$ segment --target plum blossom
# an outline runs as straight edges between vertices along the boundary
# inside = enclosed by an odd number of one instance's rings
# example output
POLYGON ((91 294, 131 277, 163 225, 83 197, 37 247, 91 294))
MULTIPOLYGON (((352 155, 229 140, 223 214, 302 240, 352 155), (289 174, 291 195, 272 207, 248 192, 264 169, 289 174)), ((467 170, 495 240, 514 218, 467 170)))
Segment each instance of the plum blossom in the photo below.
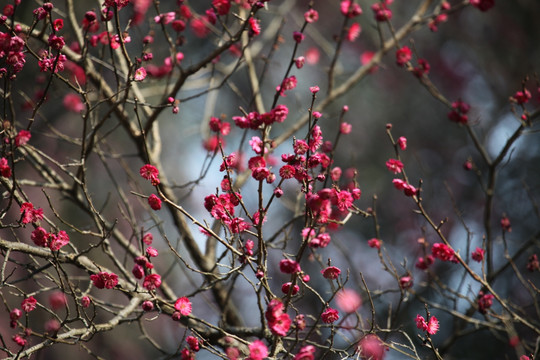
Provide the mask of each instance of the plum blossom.
POLYGON ((339 315, 337 310, 330 307, 328 307, 321 315, 321 320, 325 323, 332 323, 338 320, 339 319, 339 315))
POLYGON ((357 350, 360 356, 364 360, 383 360, 385 355, 386 349, 382 341, 377 335, 373 334, 368 334, 360 340, 358 346, 357 350))
POLYGON ((353 313, 359 309, 362 304, 362 300, 360 296, 356 291, 346 288, 341 289, 336 295, 336 301, 337 305, 340 309, 346 313, 353 313))
POLYGON ((174 307, 181 315, 186 316, 190 315, 192 311, 192 305, 190 301, 187 297, 182 297, 178 299, 177 299, 174 305, 174 307))
POLYGON ((107 289, 111 289, 115 287, 118 283, 118 277, 116 274, 112 273, 102 272, 97 273, 99 274, 94 274, 90 275, 90 278, 95 286, 100 289, 106 288, 107 289))

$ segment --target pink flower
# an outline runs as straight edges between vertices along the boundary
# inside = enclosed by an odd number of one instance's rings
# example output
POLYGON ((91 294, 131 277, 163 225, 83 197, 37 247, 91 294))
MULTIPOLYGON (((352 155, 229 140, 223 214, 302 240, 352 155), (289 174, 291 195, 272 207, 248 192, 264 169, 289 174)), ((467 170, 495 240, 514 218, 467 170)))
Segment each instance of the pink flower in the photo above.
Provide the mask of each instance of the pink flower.
POLYGON ((413 68, 413 73, 417 78, 421 78, 423 76, 428 74, 430 69, 430 64, 424 59, 418 59, 418 64, 417 66, 413 68))
POLYGON ((67 304, 67 300, 66 296, 63 292, 57 291, 49 295, 49 302, 51 306, 52 309, 55 310, 65 307, 67 304))
POLYGON ((409 47, 405 46, 403 46, 403 47, 397 50, 396 53, 396 61, 397 65, 403 67, 406 63, 410 61, 412 57, 412 52, 409 47))
POLYGON ((312 345, 307 345, 303 347, 302 347, 298 353, 297 353, 293 359, 294 360, 314 360, 315 347, 312 345))
POLYGON ((400 150, 406 150, 407 146, 407 139, 405 137, 401 136, 398 140, 397 142, 399 147, 402 149, 400 150))
POLYGON ((115 287, 118 283, 118 277, 117 275, 113 273, 99 272, 98 274, 94 274, 90 275, 90 278, 95 286, 100 289, 106 288, 107 289, 111 289, 115 287))
POLYGON ((14 308, 10 313, 10 319, 13 320, 17 320, 22 317, 22 311, 20 309, 16 308, 14 308))
POLYGON ((296 261, 288 259, 282 259, 279 264, 280 270, 282 273, 291 274, 298 272, 302 271, 301 270, 300 266, 296 261))
POLYGON ((485 295, 483 291, 480 291, 478 295, 477 303, 479 312, 483 314, 486 314, 488 309, 491 308, 491 307, 493 303, 494 295, 490 294, 486 294, 485 295))
POLYGON ((532 97, 530 91, 526 89, 522 90, 524 91, 517 91, 513 97, 516 102, 521 105, 527 103, 531 98, 532 97))
POLYGON ((293 75, 289 77, 284 79, 281 85, 276 88, 276 92, 277 90, 281 96, 286 96, 285 91, 291 90, 295 88, 297 84, 297 81, 296 76, 293 75))
POLYGON ((34 209, 34 207, 32 203, 22 203, 21 206, 20 211, 23 215, 22 219, 22 223, 25 224, 32 222, 33 223, 38 222, 38 221, 43 219, 43 209, 39 208, 40 209, 34 209))
POLYGON ((460 99, 452 103, 452 110, 448 113, 448 117, 451 121, 462 124, 466 124, 468 122, 468 118, 467 113, 468 113, 470 109, 470 105, 464 102, 460 99))
POLYGON ((221 15, 227 15, 231 7, 231 1, 229 0, 213 0, 212 2, 212 6, 216 9, 218 14, 221 15))
POLYGON ((342 122, 340 126, 340 133, 343 134, 348 134, 350 133, 352 129, 352 125, 346 122, 342 122))
POLYGON ((435 316, 431 316, 429 320, 426 331, 429 333, 427 334, 433 335, 437 333, 439 329, 439 322, 435 316))
POLYGON ((262 360, 268 356, 268 350, 265 344, 260 340, 256 340, 250 344, 249 347, 250 353, 249 360, 262 360))
POLYGON ((162 283, 161 276, 158 274, 150 274, 145 277, 145 278, 143 282, 143 287, 150 291, 160 287, 161 283, 162 283))
POLYGON ((439 329, 439 322, 435 316, 431 316, 428 322, 424 319, 424 317, 418 314, 415 320, 417 328, 427 332, 428 334, 433 335, 437 333, 439 329))
POLYGON ((295 59, 295 65, 297 69, 301 69, 304 66, 305 62, 305 57, 303 56, 301 56, 295 59))
POLYGON ((147 74, 147 72, 145 68, 144 67, 140 67, 135 71, 134 78, 135 81, 142 81, 146 78, 147 74))
POLYGON ((197 352, 200 350, 199 342, 198 338, 197 338, 193 336, 189 336, 186 339, 186 343, 187 341, 188 345, 192 351, 197 352))
POLYGON ((154 303, 152 301, 148 300, 145 300, 141 305, 143 311, 149 312, 147 311, 152 311, 154 308, 154 303))
POLYGON ((472 251, 472 259, 475 261, 480 262, 484 259, 484 255, 485 251, 481 248, 477 247, 473 253, 472 251))
POLYGON ((357 292, 351 289, 344 288, 336 294, 336 303, 338 307, 346 313, 353 313, 357 311, 360 307, 362 305, 362 301, 360 297, 357 292))
POLYGON ((151 180, 153 186, 160 184, 160 181, 158 177, 159 175, 159 170, 154 166, 150 164, 146 164, 141 167, 139 173, 144 179, 151 180))
POLYGON ((436 243, 432 245, 432 254, 437 258, 443 261, 450 261, 455 262, 456 260, 454 250, 445 244, 443 243, 436 243))
POLYGON ((64 96, 63 101, 63 106, 69 111, 76 112, 74 113, 79 113, 85 109, 85 106, 82 101, 79 95, 73 93, 69 93, 64 96))
POLYGON ((157 250, 157 249, 154 248, 150 246, 146 248, 146 255, 149 257, 157 257, 159 254, 157 250))
POLYGON ((12 338, 14 342, 18 345, 22 347, 27 345, 27 340, 22 337, 21 335, 17 334, 12 337, 12 338))
POLYGON ((364 360, 380 360, 384 359, 385 353, 385 347, 383 343, 377 335, 373 334, 369 334, 359 341, 357 350, 360 356, 364 360))
MULTIPOLYGON (((370 62, 375 54, 374 52, 370 51, 366 51, 361 54, 360 59, 362 66, 364 66, 370 62)), ((374 65, 369 69, 369 73, 373 73, 377 71, 378 70, 378 66, 376 65, 374 65)))
POLYGON ((407 289, 413 286, 413 278, 410 276, 402 276, 399 281, 399 284, 402 289, 407 289))
POLYGON ((341 190, 340 192, 336 194, 337 198, 337 206, 340 211, 345 211, 353 205, 354 200, 350 192, 349 192, 345 190, 341 190))
POLYGON ((362 10, 359 4, 356 3, 349 0, 342 0, 340 6, 340 10, 342 14, 343 15, 349 18, 352 18, 362 14, 362 10))
POLYGON ((49 240, 48 247, 53 251, 57 251, 64 246, 68 244, 70 239, 68 235, 65 231, 61 230, 56 234, 49 234, 48 237, 48 242, 49 240))
POLYGON ((8 162, 6 158, 2 157, 1 159, 0 157, 0 175, 7 178, 11 177, 12 172, 8 162))
POLYGON ((192 305, 190 301, 187 297, 182 297, 178 299, 177 299, 174 305, 174 307, 181 315, 186 316, 190 315, 192 311, 192 305))
POLYGON ((309 9, 304 15, 305 21, 308 23, 312 23, 316 22, 319 18, 319 15, 317 11, 313 9, 309 9))
POLYGON ((32 296, 29 297, 24 299, 21 304, 21 308, 27 313, 32 311, 36 308, 37 302, 37 300, 32 296))
POLYGON ((504 232, 510 232, 512 231, 511 227, 511 223, 508 217, 507 216, 503 216, 500 221, 501 226, 504 232))
POLYGON ((321 314, 321 320, 325 323, 332 323, 338 320, 339 319, 339 315, 337 310, 329 307, 321 314))
POLYGON ((475 7, 484 12, 488 10, 494 6, 495 4, 495 0, 470 0, 470 4, 475 7))
POLYGON ((144 234, 142 241, 147 245, 151 245, 153 241, 153 235, 151 233, 148 233, 144 234))
POLYGON ((309 88, 311 93, 314 94, 318 93, 320 90, 319 86, 313 86, 309 88))
POLYGON ((394 159, 389 159, 386 163, 386 165, 387 169, 395 174, 400 173, 401 173, 404 166, 403 164, 400 160, 394 159))
POLYGON ((352 24, 348 30, 346 37, 347 40, 352 42, 356 40, 360 34, 362 29, 361 28, 360 24, 359 24, 355 22, 355 23, 352 24))
POLYGON ((416 325, 418 329, 424 330, 427 328, 427 324, 424 317, 418 314, 417 315, 415 320, 416 324, 416 325))
POLYGON ((28 143, 28 142, 31 138, 31 134, 29 131, 25 130, 20 130, 18 134, 16 135, 15 140, 15 144, 18 148, 18 146, 22 146, 28 143))
POLYGON ((41 227, 37 227, 31 234, 31 239, 37 246, 46 247, 48 246, 49 242, 49 234, 45 229, 41 227))
POLYGON ((288 314, 283 312, 284 306, 282 302, 278 299, 274 299, 269 302, 265 315, 268 322, 268 325, 272 333, 277 336, 285 336, 289 330, 290 326, 292 322, 288 314))
POLYGON ((153 210, 160 210, 162 206, 162 202, 155 194, 151 194, 148 199, 148 202, 150 206, 153 210))
MULTIPOLYGON (((284 294, 289 294, 289 291, 291 291, 291 287, 292 283, 291 282, 287 282, 282 285, 281 289, 284 294)), ((292 289, 291 295, 296 295, 299 291, 299 286, 295 284, 292 289)))
POLYGON ((433 255, 430 254, 425 257, 419 257, 415 265, 418 269, 425 270, 431 265, 434 263, 434 259, 433 255))
POLYGON ((83 308, 88 308, 90 306, 91 300, 88 296, 83 296, 80 301, 83 308))
POLYGON ((537 255, 536 254, 532 254, 528 259, 528 263, 527 263, 526 267, 529 272, 533 272, 540 269, 540 263, 537 255))
POLYGON ((371 8, 374 13, 376 21, 381 22, 383 22, 391 19, 392 17, 392 13, 390 9, 389 10, 386 3, 374 3, 371 7, 371 8))
POLYGON ((375 248, 379 250, 381 246, 382 242, 381 240, 375 238, 371 238, 373 239, 368 240, 368 246, 372 248, 375 248))
POLYGON ((321 269, 321 274, 322 274, 324 278, 334 280, 332 279, 337 279, 341 272, 342 271, 338 268, 334 266, 330 266, 326 268, 322 270, 321 269))
POLYGON ((248 20, 249 24, 249 35, 252 36, 256 36, 260 34, 261 30, 260 24, 258 20, 252 17, 248 20))

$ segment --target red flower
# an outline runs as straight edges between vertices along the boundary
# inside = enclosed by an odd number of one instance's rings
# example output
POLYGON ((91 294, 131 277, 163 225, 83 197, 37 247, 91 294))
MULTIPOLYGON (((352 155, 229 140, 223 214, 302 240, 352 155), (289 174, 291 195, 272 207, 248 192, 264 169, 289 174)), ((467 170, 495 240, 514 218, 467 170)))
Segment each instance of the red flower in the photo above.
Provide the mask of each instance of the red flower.
POLYGON ((397 50, 396 53, 396 61, 397 65, 403 67, 406 63, 410 61, 412 57, 412 52, 409 47, 405 46, 403 46, 403 47, 397 50))
POLYGON ((516 102, 521 105, 527 103, 531 98, 532 97, 530 91, 526 89, 522 90, 524 91, 517 91, 513 97, 516 102))
POLYGON ((15 145, 18 146, 16 147, 25 145, 31 138, 31 134, 29 131, 25 130, 20 130, 18 134, 16 135, 15 140, 15 145))
POLYGON ((503 216, 500 221, 501 226, 504 232, 510 232, 512 231, 511 227, 511 223, 508 217, 507 216, 503 216))
POLYGON ((37 304, 37 300, 32 296, 29 297, 24 299, 21 304, 21 308, 26 312, 30 312, 34 310, 35 309, 37 304))
POLYGON ((0 175, 7 178, 11 177, 12 171, 11 173, 11 169, 6 158, 2 157, 1 159, 0 157, 0 175))
POLYGON ((401 136, 398 140, 397 142, 401 150, 406 150, 407 146, 407 139, 405 137, 401 136))
POLYGON ((401 173, 404 166, 403 164, 400 160, 394 159, 389 159, 386 163, 386 165, 387 169, 395 174, 400 173, 401 173))
POLYGON ((362 300, 360 296, 359 296, 357 292, 351 289, 344 288, 336 294, 336 302, 339 308, 343 311, 347 313, 353 313, 359 309, 362 304, 362 300))
POLYGON ((437 258, 443 261, 449 261, 456 262, 456 259, 455 255, 454 250, 445 244, 443 243, 435 243, 432 247, 432 254, 437 258))
POLYGON ((417 328, 427 332, 428 334, 433 335, 438 332, 439 328, 439 322, 435 316, 431 316, 428 322, 424 319, 424 317, 418 314, 415 320, 417 328))
POLYGON ((477 247, 473 253, 472 251, 472 259, 478 262, 480 262, 484 259, 484 255, 485 251, 481 248, 477 247))
POLYGON ((381 246, 382 241, 378 239, 374 238, 368 240, 368 246, 372 248, 375 248, 379 250, 381 246))
POLYGON ((312 23, 316 22, 319 18, 319 15, 317 11, 313 9, 309 9, 308 11, 304 13, 304 17, 306 22, 308 23, 312 23))
POLYGON ((383 360, 385 353, 385 347, 383 343, 377 335, 372 334, 368 334, 368 335, 361 339, 358 345, 358 350, 359 354, 362 359, 379 360, 383 360))
POLYGON ((322 274, 324 278, 334 280, 332 279, 337 279, 341 272, 342 271, 338 268, 334 266, 330 266, 326 268, 322 270, 321 269, 321 274, 322 274))
POLYGON ((160 210, 162 206, 162 201, 154 194, 153 194, 149 196, 148 201, 149 204, 152 209, 158 211, 156 210, 160 210))
POLYGON ((46 247, 48 246, 49 236, 49 235, 45 229, 41 227, 37 227, 31 234, 31 239, 37 246, 46 247))
POLYGON ((324 323, 332 323, 338 320, 339 319, 339 315, 337 310, 329 307, 321 314, 321 318, 324 323))
POLYGON ((190 301, 187 297, 182 297, 178 299, 177 299, 175 303, 174 307, 181 315, 188 316, 192 311, 192 305, 190 301))
POLYGON ((53 251, 57 251, 64 246, 68 244, 70 239, 68 235, 65 231, 61 230, 56 234, 49 234, 48 244, 49 248, 53 251))
POLYGON ((478 295, 477 303, 479 312, 483 314, 486 314, 488 309, 492 306, 494 297, 492 294, 486 294, 485 295, 483 291, 480 291, 478 295))
POLYGON ((20 211, 22 215, 23 213, 22 223, 25 224, 32 222, 34 223, 38 221, 43 219, 43 209, 39 208, 40 209, 34 209, 33 204, 29 203, 22 203, 21 206, 20 211))
POLYGON ((352 18, 362 14, 362 10, 359 4, 356 3, 349 0, 342 0, 341 3, 340 9, 342 14, 343 15, 349 18, 352 18))
POLYGON ((300 266, 296 261, 288 259, 282 259, 279 264, 280 270, 282 273, 291 274, 298 272, 302 271, 301 270, 300 266))
POLYGON ((186 339, 186 343, 187 341, 188 345, 192 351, 197 352, 200 350, 198 338, 197 338, 193 336, 188 336, 186 339))
POLYGON ((149 164, 146 164, 141 167, 139 172, 140 174, 144 179, 151 180, 152 184, 152 185, 156 185, 160 184, 160 181, 158 177, 159 173, 158 169, 154 166, 149 164))
POLYGON ((161 276, 158 274, 150 274, 145 277, 143 284, 143 287, 150 291, 160 287, 162 281, 161 280, 161 276))
POLYGON ((482 11, 484 12, 488 10, 494 6, 495 4, 495 0, 470 0, 470 4, 482 11))
POLYGON ((278 299, 274 299, 269 302, 265 315, 268 322, 268 325, 272 333, 277 336, 285 336, 289 330, 290 326, 292 322, 288 314, 283 312, 284 306, 282 302, 278 299))
POLYGON ((464 102, 460 99, 452 103, 452 110, 448 113, 448 117, 451 121, 462 124, 466 124, 468 122, 468 118, 467 113, 468 113, 470 109, 470 105, 464 102))
POLYGON ((293 360, 314 360, 315 347, 312 345, 309 345, 302 347, 298 353, 295 356, 293 360))
POLYGON ((256 340, 249 345, 250 355, 248 359, 251 360, 262 360, 268 356, 268 350, 265 344, 260 340, 256 340))
POLYGON ((216 9, 218 14, 221 15, 226 15, 229 11, 231 7, 231 4, 230 0, 213 0, 212 2, 212 6, 216 9))
POLYGON ((111 289, 115 287, 118 283, 118 277, 117 275, 113 273, 100 272, 97 274, 91 274, 90 278, 95 286, 100 289, 106 288, 107 289, 111 289))

